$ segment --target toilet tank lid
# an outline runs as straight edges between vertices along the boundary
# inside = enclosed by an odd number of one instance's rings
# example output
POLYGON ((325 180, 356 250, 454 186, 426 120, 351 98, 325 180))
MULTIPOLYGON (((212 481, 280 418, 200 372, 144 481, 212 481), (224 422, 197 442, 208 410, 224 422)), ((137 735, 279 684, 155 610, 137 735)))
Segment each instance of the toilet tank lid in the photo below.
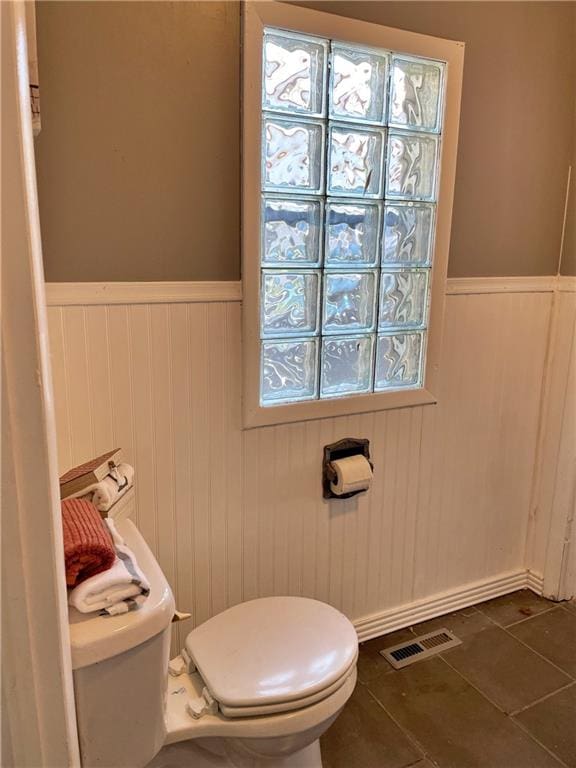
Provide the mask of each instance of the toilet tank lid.
POLYGON ((126 519, 116 523, 117 530, 134 553, 140 567, 150 582, 150 593, 147 599, 139 609, 125 614, 104 617, 94 613, 84 614, 69 606, 69 617, 72 664, 73 669, 78 669, 113 657, 141 644, 147 640, 165 630, 170 624, 174 615, 174 599, 169 585, 161 569, 141 534, 131 520, 126 519))

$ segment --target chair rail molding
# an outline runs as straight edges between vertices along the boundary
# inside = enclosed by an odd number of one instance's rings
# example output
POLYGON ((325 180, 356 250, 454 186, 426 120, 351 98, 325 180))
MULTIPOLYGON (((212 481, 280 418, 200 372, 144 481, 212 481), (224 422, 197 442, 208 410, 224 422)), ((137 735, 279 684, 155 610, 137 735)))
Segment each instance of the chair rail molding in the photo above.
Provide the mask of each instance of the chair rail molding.
POLYGON ((446 293, 450 295, 471 294, 516 293, 550 293, 558 288, 558 276, 511 276, 509 277, 471 277, 449 278, 447 282, 447 288, 446 293))
MULTIPOLYGON (((47 305, 52 306, 86 306, 109 305, 234 302, 242 301, 242 281, 168 281, 164 282, 55 282, 46 284, 47 305)), ((556 291, 576 291, 576 277, 559 276, 470 277, 448 278, 446 291, 447 295, 514 293, 546 293, 556 291)))
POLYGON ((175 281, 171 282, 62 282, 45 284, 48 306, 86 306, 109 305, 195 303, 228 302, 242 301, 241 281, 175 281))

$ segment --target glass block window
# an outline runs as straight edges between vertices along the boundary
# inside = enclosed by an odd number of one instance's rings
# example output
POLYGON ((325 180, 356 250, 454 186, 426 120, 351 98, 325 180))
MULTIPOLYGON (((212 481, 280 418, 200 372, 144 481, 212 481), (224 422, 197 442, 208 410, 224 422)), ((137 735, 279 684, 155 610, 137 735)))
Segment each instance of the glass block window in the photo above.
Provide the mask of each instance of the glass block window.
POLYGON ((264 406, 423 387, 442 122, 445 66, 443 62, 321 38, 265 28, 263 46, 260 269, 260 404, 264 406))

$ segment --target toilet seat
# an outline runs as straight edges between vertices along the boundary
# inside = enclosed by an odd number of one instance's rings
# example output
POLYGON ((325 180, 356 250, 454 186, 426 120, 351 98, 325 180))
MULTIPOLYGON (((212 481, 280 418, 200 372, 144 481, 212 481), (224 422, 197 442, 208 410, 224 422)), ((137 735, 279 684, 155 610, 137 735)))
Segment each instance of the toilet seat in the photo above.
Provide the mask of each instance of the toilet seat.
POLYGON ((357 656, 350 668, 337 680, 328 687, 313 694, 300 699, 296 699, 285 702, 278 702, 268 705, 237 707, 231 707, 219 702, 219 709, 225 717, 235 718, 242 717, 267 716, 279 713, 290 712, 307 707, 323 700, 339 690, 347 681, 355 669, 356 666, 357 656))
POLYGON ((218 703, 218 708, 225 717, 234 718, 272 714, 304 708, 329 696, 345 683, 356 665, 358 649, 357 636, 350 622, 334 608, 318 601, 297 597, 274 597, 258 599, 237 605, 212 618, 191 632, 186 639, 185 649, 212 698, 218 703))

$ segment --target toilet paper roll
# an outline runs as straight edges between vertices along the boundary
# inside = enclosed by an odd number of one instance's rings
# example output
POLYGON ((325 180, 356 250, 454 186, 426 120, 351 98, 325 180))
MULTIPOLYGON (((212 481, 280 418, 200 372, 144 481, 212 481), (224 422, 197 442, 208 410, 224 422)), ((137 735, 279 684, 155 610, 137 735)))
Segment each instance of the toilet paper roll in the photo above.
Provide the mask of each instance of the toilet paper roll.
POLYGON ((336 480, 331 483, 331 489, 335 495, 341 495, 356 491, 365 490, 369 488, 372 478, 372 469, 366 458, 362 455, 355 455, 348 457, 332 461, 331 464, 336 473, 336 480))

